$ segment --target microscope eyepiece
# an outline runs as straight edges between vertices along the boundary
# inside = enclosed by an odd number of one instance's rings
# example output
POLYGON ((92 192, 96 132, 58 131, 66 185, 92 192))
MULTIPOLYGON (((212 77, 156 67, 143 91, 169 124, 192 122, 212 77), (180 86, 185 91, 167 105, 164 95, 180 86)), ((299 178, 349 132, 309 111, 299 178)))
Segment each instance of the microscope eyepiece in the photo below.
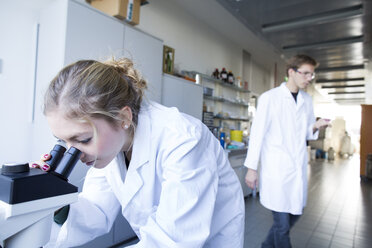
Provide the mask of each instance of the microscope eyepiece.
POLYGON ((55 170, 58 165, 58 164, 61 160, 66 150, 67 149, 63 146, 58 144, 56 144, 53 148, 51 152, 50 151, 51 158, 47 161, 45 162, 50 166, 50 170, 53 171, 55 170))
POLYGON ((81 151, 74 147, 70 147, 65 153, 62 158, 53 172, 53 173, 62 178, 66 181, 71 172, 78 161, 80 159, 81 151))

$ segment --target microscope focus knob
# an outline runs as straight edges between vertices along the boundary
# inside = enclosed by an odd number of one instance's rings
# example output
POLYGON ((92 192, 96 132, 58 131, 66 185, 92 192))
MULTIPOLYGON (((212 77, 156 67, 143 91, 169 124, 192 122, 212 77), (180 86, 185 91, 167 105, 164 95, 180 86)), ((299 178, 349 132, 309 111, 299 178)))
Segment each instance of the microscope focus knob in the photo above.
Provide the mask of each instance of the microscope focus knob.
POLYGON ((3 165, 1 168, 1 174, 4 175, 10 175, 20 173, 28 172, 30 171, 29 164, 27 163, 5 163, 7 164, 3 164, 3 165))

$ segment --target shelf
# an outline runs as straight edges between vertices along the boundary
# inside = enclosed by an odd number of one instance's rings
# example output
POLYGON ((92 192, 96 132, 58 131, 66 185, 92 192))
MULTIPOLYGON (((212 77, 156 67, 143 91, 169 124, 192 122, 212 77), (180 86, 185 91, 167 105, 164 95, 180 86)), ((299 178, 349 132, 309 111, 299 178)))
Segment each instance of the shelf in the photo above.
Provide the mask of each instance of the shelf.
POLYGON ((205 74, 200 73, 195 71, 190 71, 189 73, 193 74, 195 76, 197 74, 199 74, 202 78, 219 84, 224 87, 233 89, 237 91, 248 93, 250 92, 249 90, 242 88, 238 87, 234 85, 229 84, 223 81, 212 77, 205 74))
POLYGON ((224 150, 228 153, 228 157, 237 156, 245 155, 247 154, 248 146, 243 147, 245 148, 228 149, 226 149, 224 150))
POLYGON ((204 98, 204 99, 213 100, 213 101, 226 102, 232 104, 238 105, 240 106, 249 107, 249 104, 247 103, 236 102, 231 100, 220 97, 212 96, 203 94, 204 98))
POLYGON ((247 122, 251 120, 248 118, 240 118, 224 117, 215 116, 212 118, 220 120, 224 120, 239 121, 247 121, 247 122))

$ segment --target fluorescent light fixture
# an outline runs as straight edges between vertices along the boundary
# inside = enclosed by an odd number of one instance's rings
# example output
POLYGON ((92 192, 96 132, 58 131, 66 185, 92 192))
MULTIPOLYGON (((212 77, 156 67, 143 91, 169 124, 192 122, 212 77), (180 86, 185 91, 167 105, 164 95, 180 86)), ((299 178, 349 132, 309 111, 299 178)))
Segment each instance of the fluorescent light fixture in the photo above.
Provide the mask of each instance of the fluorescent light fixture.
POLYGON ((363 101, 366 99, 364 98, 336 98, 332 100, 339 101, 363 101))
POLYGON ((331 40, 311 43, 294 45, 283 46, 282 49, 287 52, 288 51, 306 50, 309 49, 320 49, 330 47, 338 46, 355 43, 362 42, 363 42, 363 35, 358 35, 360 36, 354 36, 331 40))
POLYGON ((326 72, 343 71, 348 71, 352 70, 363 69, 365 68, 364 64, 362 64, 358 65, 343 66, 337 67, 330 67, 318 68, 314 71, 317 73, 326 72))
POLYGON ((262 25, 262 31, 263 33, 267 32, 271 32, 280 31, 291 29, 307 26, 326 23, 340 20, 345 18, 362 15, 363 13, 363 5, 361 4, 355 6, 339 9, 324 12, 306 16, 295 18, 277 22, 265 24, 262 25))
POLYGON ((357 85, 342 85, 326 86, 321 86, 322 89, 331 89, 336 88, 334 89, 341 88, 350 88, 361 87, 365 87, 365 85, 364 84, 361 84, 357 85))
POLYGON ((331 83, 344 82, 359 81, 363 81, 366 79, 363 77, 359 77, 361 78, 351 78, 335 79, 318 79, 317 78, 316 83, 331 83))
POLYGON ((345 92, 328 92, 328 94, 338 94, 336 95, 341 94, 364 94, 365 92, 366 91, 361 91, 349 92, 343 91, 345 92))

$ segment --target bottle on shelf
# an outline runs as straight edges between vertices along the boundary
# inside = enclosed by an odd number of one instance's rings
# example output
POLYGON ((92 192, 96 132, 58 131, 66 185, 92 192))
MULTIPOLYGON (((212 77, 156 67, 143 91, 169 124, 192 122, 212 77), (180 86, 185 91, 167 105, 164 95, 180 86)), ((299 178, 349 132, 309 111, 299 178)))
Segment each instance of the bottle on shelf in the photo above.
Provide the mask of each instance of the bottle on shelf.
POLYGON ((220 73, 218 69, 216 68, 214 72, 212 73, 212 77, 218 79, 219 79, 220 73))
POLYGON ((225 148, 225 131, 224 133, 222 129, 220 132, 220 143, 223 148, 225 148))
POLYGON ((228 75, 226 69, 225 68, 221 68, 223 69, 221 70, 219 79, 220 79, 225 82, 227 82, 228 75))
POLYGON ((235 78, 234 80, 234 76, 231 70, 230 70, 227 75, 227 82, 232 85, 233 83, 234 85, 235 78))
POLYGON ((230 136, 226 136, 225 139, 225 148, 226 148, 230 145, 231 139, 230 141, 230 136))
POLYGON ((235 80, 235 85, 240 88, 244 87, 243 86, 243 84, 240 76, 237 76, 235 80))

